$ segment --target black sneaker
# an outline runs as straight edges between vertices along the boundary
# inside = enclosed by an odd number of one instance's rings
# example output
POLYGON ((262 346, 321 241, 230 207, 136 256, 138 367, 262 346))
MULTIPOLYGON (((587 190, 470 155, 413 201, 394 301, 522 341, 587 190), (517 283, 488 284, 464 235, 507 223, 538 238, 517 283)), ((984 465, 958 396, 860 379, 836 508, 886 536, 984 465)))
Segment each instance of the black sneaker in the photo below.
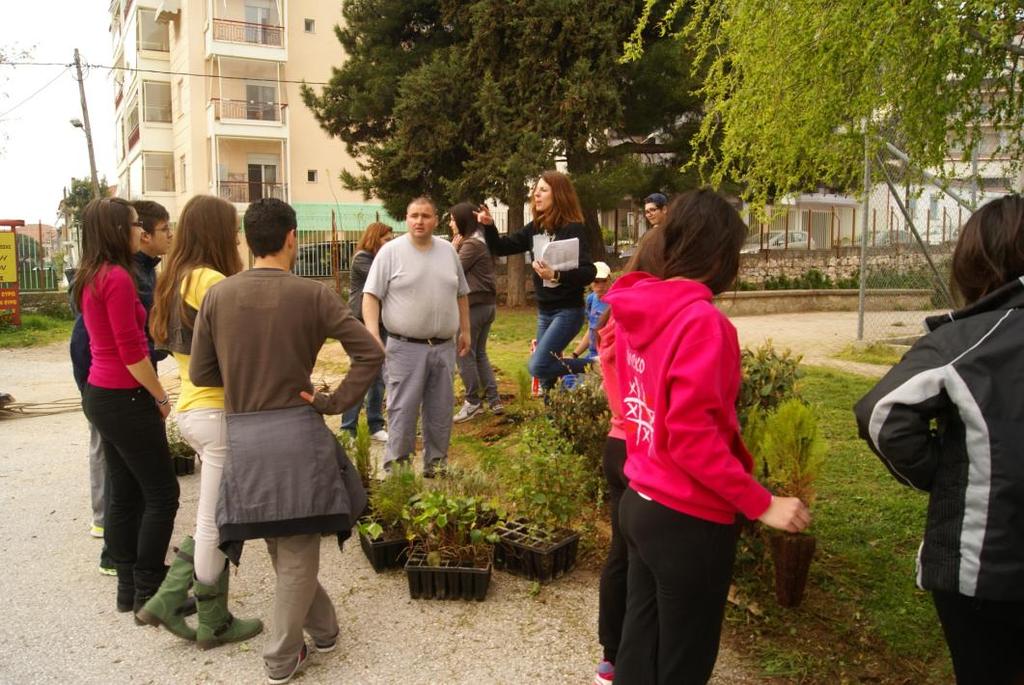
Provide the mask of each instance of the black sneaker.
POLYGON ((421 477, 428 479, 441 478, 448 476, 446 463, 442 460, 437 460, 425 466, 421 477))
POLYGON ((307 647, 304 643, 297 657, 294 665, 290 672, 285 675, 278 677, 272 676, 268 674, 268 682, 272 685, 283 685, 291 681, 291 679, 305 666, 308 655, 307 647))
POLYGON ((337 645, 337 635, 334 637, 325 641, 318 640, 314 638, 314 648, 319 653, 328 653, 334 651, 337 645))
POLYGON ((407 468, 410 464, 410 457, 404 456, 385 463, 384 462, 383 469, 386 476, 391 474, 393 468, 407 468))

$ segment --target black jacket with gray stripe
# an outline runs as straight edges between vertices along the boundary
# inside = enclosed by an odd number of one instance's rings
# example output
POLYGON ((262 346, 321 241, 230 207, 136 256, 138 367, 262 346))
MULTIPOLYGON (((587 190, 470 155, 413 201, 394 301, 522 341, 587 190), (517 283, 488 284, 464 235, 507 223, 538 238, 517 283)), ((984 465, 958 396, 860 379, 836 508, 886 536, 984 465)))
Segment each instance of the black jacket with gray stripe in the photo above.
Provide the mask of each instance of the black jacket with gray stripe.
POLYGON ((926 321, 929 331, 854 408, 861 436, 899 481, 930 493, 925 534, 918 558, 918 583, 923 589, 956 592, 967 596, 1006 601, 1024 601, 1024 309, 1024 279, 1014 281, 965 309, 926 321))

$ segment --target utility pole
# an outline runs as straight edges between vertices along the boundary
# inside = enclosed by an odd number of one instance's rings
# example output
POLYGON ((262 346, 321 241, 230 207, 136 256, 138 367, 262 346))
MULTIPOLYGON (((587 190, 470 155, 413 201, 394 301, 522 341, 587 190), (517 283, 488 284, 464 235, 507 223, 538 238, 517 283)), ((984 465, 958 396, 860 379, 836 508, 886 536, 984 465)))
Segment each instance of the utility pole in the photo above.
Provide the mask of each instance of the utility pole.
POLYGON ((90 123, 84 86, 84 80, 82 72, 79 50, 76 48, 74 52, 74 59, 79 87, 83 120, 83 129, 85 133, 87 143, 91 174, 91 178, 94 198, 101 197, 94 153, 90 123))

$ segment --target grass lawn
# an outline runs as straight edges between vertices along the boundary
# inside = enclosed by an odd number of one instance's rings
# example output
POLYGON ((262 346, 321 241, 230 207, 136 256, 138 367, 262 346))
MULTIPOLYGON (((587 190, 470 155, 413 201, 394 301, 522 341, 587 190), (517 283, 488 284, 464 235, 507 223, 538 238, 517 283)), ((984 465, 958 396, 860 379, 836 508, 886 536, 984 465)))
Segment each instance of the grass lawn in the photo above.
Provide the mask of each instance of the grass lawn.
POLYGON ((951 682, 951 666, 930 596, 914 587, 915 554, 923 533, 927 500, 923 494, 898 484, 858 437, 851 407, 873 384, 872 380, 855 375, 810 367, 800 385, 802 396, 814 406, 831 449, 819 483, 812 530, 819 543, 802 607, 785 610, 774 605, 771 569, 758 545, 743 544, 735 578, 745 597, 763 610, 763 616, 755 616, 745 609, 730 606, 727 631, 736 647, 746 645, 756 655, 766 675, 783 676, 801 682, 817 682, 942 683, 951 682))
POLYGON ((69 339, 73 324, 72 320, 37 314, 22 314, 22 327, 16 327, 0 323, 0 349, 9 348, 21 348, 47 344, 58 341, 69 339))
POLYGON ((848 346, 838 353, 835 358, 849 361, 889 366, 896 365, 904 354, 899 348, 883 343, 873 343, 865 346, 848 346))

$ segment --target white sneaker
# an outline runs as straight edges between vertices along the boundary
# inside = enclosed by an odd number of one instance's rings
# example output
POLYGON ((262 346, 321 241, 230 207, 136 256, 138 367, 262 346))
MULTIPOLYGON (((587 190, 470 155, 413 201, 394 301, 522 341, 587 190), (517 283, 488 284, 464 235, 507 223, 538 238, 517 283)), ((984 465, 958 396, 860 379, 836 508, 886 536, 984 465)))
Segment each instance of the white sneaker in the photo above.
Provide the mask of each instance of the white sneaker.
POLYGON ((455 423, 459 423, 467 421, 477 414, 482 410, 482 404, 472 404, 466 400, 458 413, 454 416, 453 421, 455 423))
POLYGON ((388 442, 388 435, 387 431, 382 429, 378 431, 371 434, 371 440, 379 442, 388 442))

